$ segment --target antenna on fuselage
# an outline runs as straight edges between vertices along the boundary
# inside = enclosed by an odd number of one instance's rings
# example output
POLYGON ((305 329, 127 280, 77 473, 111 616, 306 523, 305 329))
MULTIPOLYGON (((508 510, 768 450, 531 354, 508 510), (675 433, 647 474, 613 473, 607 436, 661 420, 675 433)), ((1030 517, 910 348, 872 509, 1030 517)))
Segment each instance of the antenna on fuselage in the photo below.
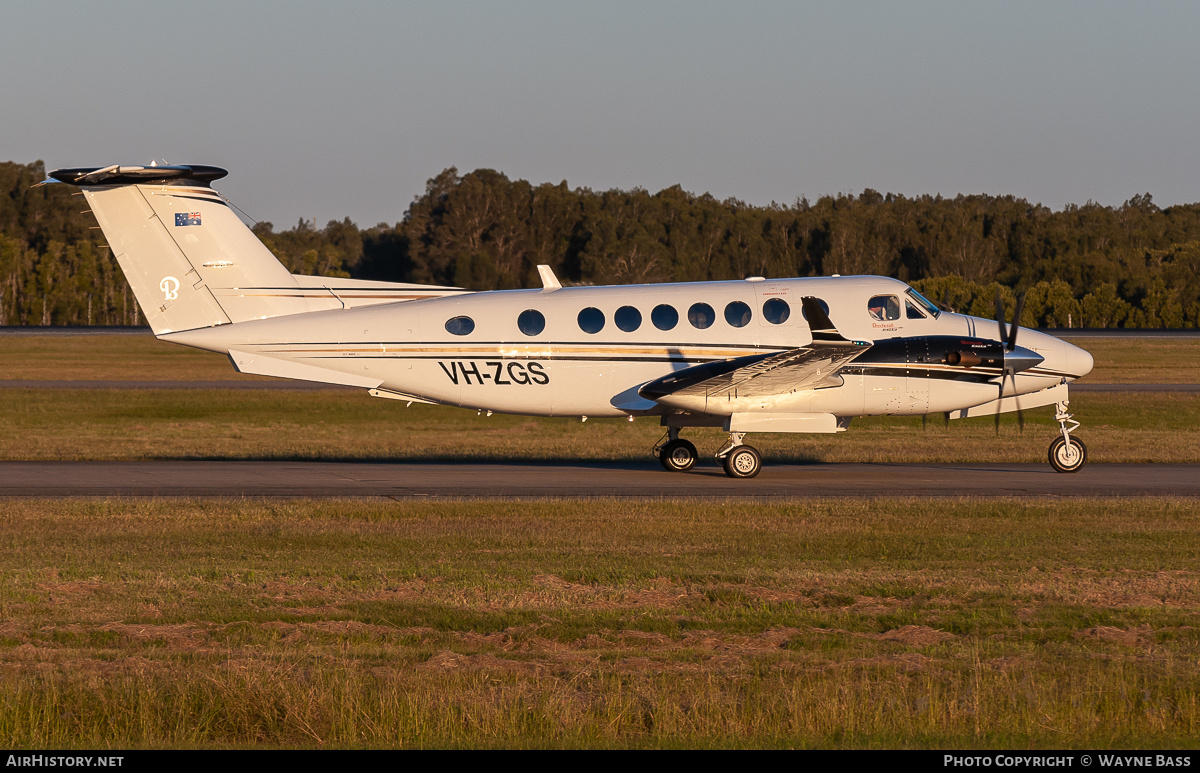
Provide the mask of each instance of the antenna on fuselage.
POLYGON ((550 265, 540 264, 537 267, 543 286, 542 292, 552 292, 561 289, 562 285, 556 277, 550 265))

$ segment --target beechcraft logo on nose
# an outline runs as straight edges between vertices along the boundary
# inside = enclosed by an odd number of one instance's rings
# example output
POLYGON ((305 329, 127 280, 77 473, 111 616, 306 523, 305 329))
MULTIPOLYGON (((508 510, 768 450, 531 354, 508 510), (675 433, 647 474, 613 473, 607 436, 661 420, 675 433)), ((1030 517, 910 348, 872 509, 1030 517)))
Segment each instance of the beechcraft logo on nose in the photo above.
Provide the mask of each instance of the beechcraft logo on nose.
POLYGON ((186 212, 184 213, 175 213, 175 225, 180 226, 201 225, 201 212, 186 212))

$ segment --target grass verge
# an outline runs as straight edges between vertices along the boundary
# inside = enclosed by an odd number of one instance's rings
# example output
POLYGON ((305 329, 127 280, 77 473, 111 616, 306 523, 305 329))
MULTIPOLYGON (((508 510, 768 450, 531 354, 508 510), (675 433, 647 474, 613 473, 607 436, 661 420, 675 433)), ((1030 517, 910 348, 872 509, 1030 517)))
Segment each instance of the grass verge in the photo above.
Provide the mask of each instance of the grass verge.
MULTIPOLYGON (((663 432, 654 418, 634 421, 547 419, 498 415, 487 417, 462 409, 416 405, 372 398, 361 392, 307 392, 204 390, 58 390, 0 389, 0 460, 138 460, 165 459, 366 460, 409 459, 440 461, 604 459, 644 459, 663 432)), ((1057 429, 1052 406, 1028 411, 1022 433, 1014 415, 1003 416, 998 434, 991 418, 958 420, 944 427, 940 417, 872 417, 855 420, 849 432, 830 435, 755 434, 752 440, 770 462, 1044 462, 1047 447, 1057 429)), ((1072 399, 1072 409, 1083 425, 1078 434, 1088 444, 1090 460, 1100 462, 1200 462, 1200 402, 1194 395, 1175 393, 1082 393, 1072 399)), ((704 454, 716 452, 726 435, 715 428, 686 432, 704 454)))

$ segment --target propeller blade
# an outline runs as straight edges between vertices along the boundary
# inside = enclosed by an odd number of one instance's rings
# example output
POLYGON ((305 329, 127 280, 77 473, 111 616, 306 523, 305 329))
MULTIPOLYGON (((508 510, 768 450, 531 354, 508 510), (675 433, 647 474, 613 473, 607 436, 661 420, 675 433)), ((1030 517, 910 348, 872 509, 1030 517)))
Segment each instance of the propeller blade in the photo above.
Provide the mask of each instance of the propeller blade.
POLYGON ((948 429, 950 422, 950 412, 943 412, 943 424, 945 429, 948 429))
MULTIPOLYGON (((1011 353, 1015 351, 1017 338, 1020 327, 1021 316, 1026 296, 1026 292, 1022 292, 1017 295, 1011 327, 1008 331, 1003 331, 1003 324, 1001 324, 1002 332, 1008 333, 1002 339, 1005 343, 1006 353, 1011 353)), ((1012 379, 1013 392, 1017 408, 1019 432, 1024 433, 1024 417, 1020 404, 1016 381, 1017 367, 1015 361, 1012 367, 1007 367, 1003 370, 1000 383, 1000 396, 1003 397, 1005 381, 1010 378, 1012 379)), ((998 319, 1002 319, 999 293, 997 297, 998 319)), ((999 414, 997 414, 997 428, 998 430, 999 414)))
POLYGON ((998 340, 1002 342, 1006 341, 1008 337, 1007 329, 1004 317, 1004 309, 1001 292, 998 286, 995 298, 996 318, 999 331, 999 336, 998 340))
MULTIPOLYGON (((1010 372, 1009 368, 1003 368, 998 385, 999 390, 998 393, 997 401, 1001 400, 1004 396, 1005 383, 1010 372)), ((994 415, 994 427, 995 435, 999 436, 1000 416, 1000 404, 997 402, 996 411, 994 415)), ((1000 300, 998 294, 997 299, 998 305, 1000 300)), ((998 316, 998 321, 1003 319, 998 316)), ((1003 321, 1001 325, 1003 330, 1003 321)))
POLYGON ((1023 434, 1024 428, 1024 416, 1020 404, 1020 396, 1016 388, 1016 380, 1015 382, 1016 370, 1010 372, 1014 390, 1014 398, 1017 408, 1017 414, 1019 433, 1023 434))
POLYGON ((1012 352, 1016 345, 1016 339, 1020 324, 1020 320, 1026 295, 1024 291, 1017 296, 1015 309, 1011 329, 1006 339, 1007 351, 1012 352))

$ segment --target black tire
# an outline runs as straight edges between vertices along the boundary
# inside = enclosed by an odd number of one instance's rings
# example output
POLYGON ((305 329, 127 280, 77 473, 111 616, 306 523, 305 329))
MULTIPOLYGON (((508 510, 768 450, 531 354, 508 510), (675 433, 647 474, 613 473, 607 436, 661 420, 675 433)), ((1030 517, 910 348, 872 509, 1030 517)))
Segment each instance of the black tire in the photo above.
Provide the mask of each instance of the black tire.
POLYGON ((1087 460, 1087 448, 1081 439, 1072 436, 1070 449, 1067 445, 1066 440, 1060 435, 1050 445, 1048 454, 1049 462, 1056 471, 1062 473, 1076 472, 1084 466, 1087 460))
POLYGON ((753 478, 761 471, 761 457, 757 449, 748 445, 741 445, 732 449, 722 460, 725 471, 728 476, 734 478, 753 478))
POLYGON ((697 449, 691 442, 681 439, 676 439, 665 444, 660 451, 659 458, 660 462, 665 469, 672 472, 686 472, 693 467, 698 457, 697 449))

